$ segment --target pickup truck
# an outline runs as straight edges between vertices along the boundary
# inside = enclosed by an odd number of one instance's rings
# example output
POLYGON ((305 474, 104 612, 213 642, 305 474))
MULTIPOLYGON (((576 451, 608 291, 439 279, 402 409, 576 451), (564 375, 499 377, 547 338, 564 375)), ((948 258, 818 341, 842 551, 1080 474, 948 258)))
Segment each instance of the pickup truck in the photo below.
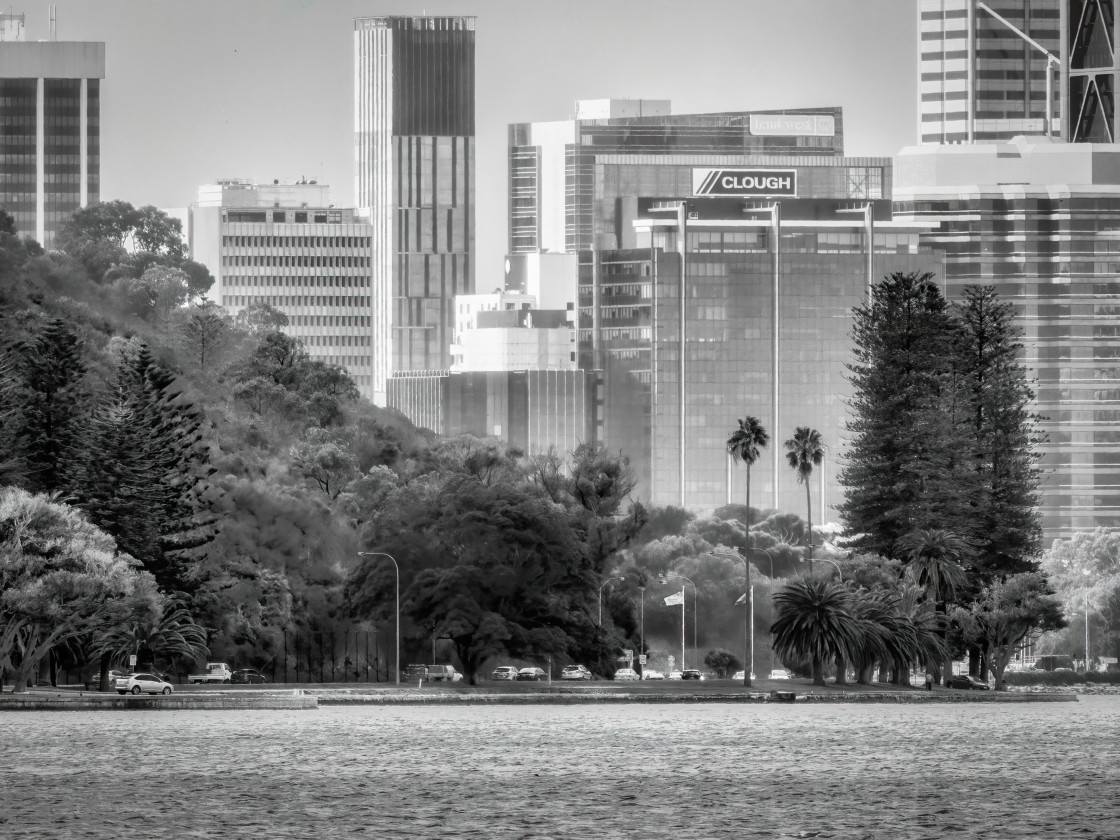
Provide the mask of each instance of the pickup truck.
POLYGON ((231 683, 232 672, 227 663, 208 663, 204 674, 189 675, 188 682, 192 684, 215 683, 231 683))

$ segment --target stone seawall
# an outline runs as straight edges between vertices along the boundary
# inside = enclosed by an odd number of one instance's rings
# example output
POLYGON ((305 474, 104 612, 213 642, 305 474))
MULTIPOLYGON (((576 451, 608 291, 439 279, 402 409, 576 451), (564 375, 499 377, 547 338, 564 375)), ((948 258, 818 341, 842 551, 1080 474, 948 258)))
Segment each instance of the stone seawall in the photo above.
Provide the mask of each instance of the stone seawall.
POLYGON ((78 694, 62 693, 55 694, 31 693, 16 695, 6 694, 0 697, 0 711, 149 710, 293 710, 314 709, 318 707, 318 699, 315 695, 293 691, 281 693, 245 692, 232 692, 220 694, 175 694, 167 696, 78 694))

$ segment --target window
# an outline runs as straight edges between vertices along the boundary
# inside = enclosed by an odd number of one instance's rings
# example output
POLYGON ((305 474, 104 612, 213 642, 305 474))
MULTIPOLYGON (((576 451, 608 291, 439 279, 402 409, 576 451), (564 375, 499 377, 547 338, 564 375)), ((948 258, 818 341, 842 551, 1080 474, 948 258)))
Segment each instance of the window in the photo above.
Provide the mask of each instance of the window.
POLYGON ((305 212, 301 211, 294 214, 296 223, 307 223, 307 213, 305 212))
POLYGON ((286 219, 286 215, 284 211, 274 211, 272 214, 272 221, 275 223, 283 223, 286 219))

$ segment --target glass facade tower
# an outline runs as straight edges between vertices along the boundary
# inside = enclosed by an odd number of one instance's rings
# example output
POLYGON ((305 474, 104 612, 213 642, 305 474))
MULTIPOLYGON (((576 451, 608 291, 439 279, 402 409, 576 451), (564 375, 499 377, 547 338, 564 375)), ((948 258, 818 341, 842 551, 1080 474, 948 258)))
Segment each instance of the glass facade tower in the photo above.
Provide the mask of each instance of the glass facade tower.
POLYGON ((46 249, 52 247, 55 234, 73 211, 100 200, 100 81, 104 76, 104 43, 85 42, 32 42, 0 40, 0 161, 0 206, 14 217, 19 233, 34 236, 46 249))
POLYGON ((1064 538, 1098 527, 1120 528, 1120 281, 1120 149, 1113 145, 1031 142, 1021 138, 1012 144, 933 148, 915 147, 903 150, 898 159, 895 210, 897 217, 940 224, 922 236, 922 242, 945 252, 945 291, 952 300, 966 284, 991 284, 1014 308, 1022 336, 1024 359, 1036 393, 1035 407, 1047 438, 1040 448, 1042 476, 1041 512, 1046 539, 1064 538))
POLYGON ((409 17, 360 18, 355 20, 355 106, 356 204, 374 230, 373 301, 374 401, 385 405, 387 379, 396 371, 447 369, 454 322, 453 297, 474 291, 474 72, 475 20, 471 17, 409 17))

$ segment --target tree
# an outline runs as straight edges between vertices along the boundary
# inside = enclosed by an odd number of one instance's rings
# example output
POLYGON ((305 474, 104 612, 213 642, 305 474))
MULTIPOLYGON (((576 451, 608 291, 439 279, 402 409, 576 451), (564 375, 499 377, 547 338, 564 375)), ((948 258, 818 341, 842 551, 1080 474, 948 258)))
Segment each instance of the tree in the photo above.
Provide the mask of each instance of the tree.
MULTIPOLYGON (((897 553, 906 560, 908 570, 913 580, 926 596, 934 602, 936 611, 941 615, 941 637, 946 640, 948 628, 945 617, 948 612, 948 603, 953 601, 968 582, 968 575, 960 563, 971 554, 971 546, 955 535, 942 529, 926 529, 912 532, 900 538, 897 544, 897 553)), ((952 675, 950 653, 947 649, 944 659, 938 663, 937 676, 943 676, 946 686, 952 675)))
POLYGON ((708 651, 704 659, 704 664, 715 672, 720 679, 728 678, 736 672, 744 667, 742 662, 731 652, 721 648, 708 651))
POLYGON ((1092 624, 1092 651, 1099 655, 1120 656, 1120 532, 1098 527, 1094 531, 1077 533, 1067 540, 1055 540, 1051 548, 1041 556, 1041 568, 1064 605, 1064 614, 1070 626, 1062 633, 1049 637, 1050 650, 1062 652, 1073 650, 1080 651, 1084 644, 1086 620, 1092 624))
MULTIPOLYGON (((750 482, 751 466, 760 458, 761 451, 769 443, 769 434, 757 418, 749 416, 739 421, 739 428, 732 433, 727 442, 727 451, 734 458, 743 462, 746 467, 746 517, 743 555, 748 558, 751 548, 750 495, 750 482)), ((750 672, 754 668, 749 644, 745 644, 747 651, 747 661, 744 668, 744 686, 751 686, 750 672)), ((750 567, 748 562, 744 564, 746 569, 746 592, 750 593, 750 567)), ((745 624, 745 635, 749 635, 749 631, 745 624)))
POLYGON ((824 666, 829 660, 837 658, 852 659, 859 642, 859 626, 851 610, 851 594, 844 586, 836 582, 811 579, 793 580, 774 594, 773 601, 778 614, 770 629, 775 654, 783 659, 807 659, 811 660, 814 685, 824 685, 824 666))
POLYGON ((205 373, 212 366, 223 350, 234 341, 234 331, 229 317, 222 308, 208 301, 191 308, 178 328, 181 344, 199 371, 205 373))
POLYGON ((287 315, 268 304, 256 301, 241 309, 236 315, 235 322, 237 328, 253 336, 258 336, 279 331, 290 325, 287 315))
POLYGON ((25 691, 27 682, 52 647, 94 632, 152 604, 158 599, 154 579, 138 570, 134 560, 117 552, 112 538, 88 522, 76 510, 14 487, 0 489, 0 664, 10 664, 14 647, 19 655, 14 691, 25 691))
POLYGON ((18 231, 14 217, 5 210, 0 209, 0 234, 4 234, 13 236, 17 235, 18 231))
POLYGON ((850 401, 851 417, 846 426, 850 437, 840 478, 847 494, 839 509, 856 547, 890 557, 900 536, 915 530, 942 526, 966 537, 974 530, 967 516, 973 476, 963 467, 959 388, 955 377, 953 353, 957 329, 946 303, 931 274, 894 274, 873 287, 869 302, 855 311, 853 334, 856 358, 847 366, 854 393, 850 401))
POLYGON ((1038 499, 1040 478, 1037 448, 1045 439, 1038 427, 1039 417, 1030 410, 1034 396, 1022 360, 1021 330, 1015 325, 1013 306, 1000 300, 992 286, 965 286, 962 298, 952 309, 958 326, 955 351, 956 371, 964 391, 964 437, 968 444, 959 447, 965 467, 971 475, 968 516, 970 528, 966 533, 976 545, 973 560, 977 571, 985 582, 998 575, 1036 570, 1042 535, 1038 499))
POLYGON ((323 428, 307 429, 300 442, 290 449, 293 470, 298 474, 315 482, 320 489, 332 499, 337 498, 349 481, 357 476, 358 462, 344 442, 334 438, 323 428))
POLYGON ((813 569, 812 563, 813 549, 810 480, 814 467, 820 465, 823 459, 824 447, 820 432, 808 427, 797 427, 794 436, 784 443, 787 453, 787 463, 796 471, 799 483, 805 484, 807 508, 807 531, 809 574, 812 575, 813 569))
POLYGON ((185 657, 193 661, 204 661, 209 655, 209 648, 206 643, 206 629, 195 623, 186 607, 179 601, 162 599, 158 605, 145 603, 127 620, 108 627, 96 634, 91 652, 102 659, 101 690, 105 690, 109 667, 113 661, 136 655, 139 665, 154 664, 157 658, 185 657))
POLYGON ((1029 634, 1059 629, 1067 625, 1061 611, 1061 604, 1043 575, 1038 572, 1027 572, 1000 578, 985 586, 976 600, 967 607, 957 607, 951 617, 961 625, 966 642, 977 645, 983 650, 988 668, 995 676, 995 690, 1004 690, 1004 670, 1029 634))

